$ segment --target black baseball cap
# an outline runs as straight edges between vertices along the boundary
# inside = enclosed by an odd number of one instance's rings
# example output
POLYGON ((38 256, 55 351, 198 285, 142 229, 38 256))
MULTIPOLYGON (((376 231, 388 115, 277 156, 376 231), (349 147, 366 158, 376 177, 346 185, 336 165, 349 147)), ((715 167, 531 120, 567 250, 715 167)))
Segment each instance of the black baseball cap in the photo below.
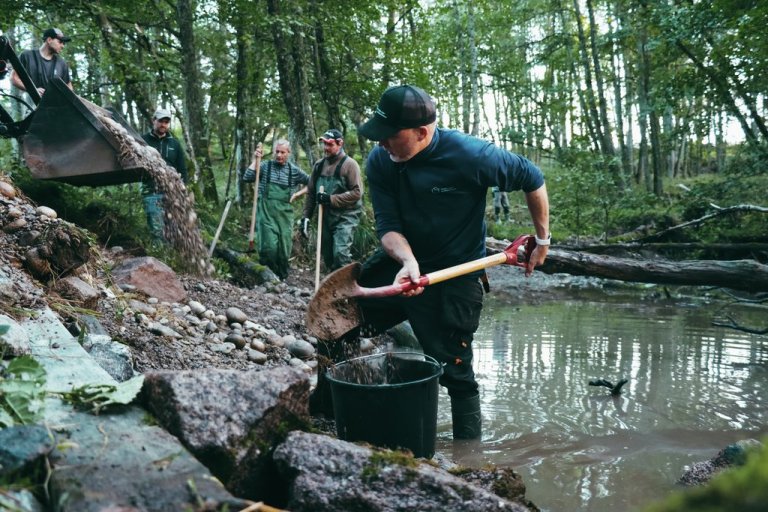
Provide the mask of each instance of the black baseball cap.
POLYGON ((430 124, 436 120, 436 109, 435 104, 431 97, 421 88, 409 85, 402 85, 388 88, 381 97, 372 118, 358 127, 358 133, 371 140, 378 141, 388 138, 400 130, 406 128, 414 128, 430 124))
POLYGON ((50 28, 45 30, 43 34, 43 42, 49 38, 55 38, 60 40, 65 43, 71 41, 71 38, 65 35, 60 29, 56 28, 50 28))
POLYGON ((324 142, 328 142, 332 140, 336 141, 343 140, 343 134, 339 130, 335 129, 330 129, 323 133, 319 140, 324 142))

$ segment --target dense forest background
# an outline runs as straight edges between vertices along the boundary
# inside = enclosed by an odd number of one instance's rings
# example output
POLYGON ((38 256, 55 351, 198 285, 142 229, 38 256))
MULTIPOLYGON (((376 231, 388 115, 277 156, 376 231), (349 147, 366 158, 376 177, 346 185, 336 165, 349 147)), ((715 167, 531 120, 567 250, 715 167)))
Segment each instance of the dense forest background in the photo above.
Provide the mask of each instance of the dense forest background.
MULTIPOLYGON (((140 131, 147 130, 153 109, 162 105, 175 111, 174 130, 183 140, 193 163, 195 190, 205 230, 213 231, 225 198, 242 199, 236 171, 248 164, 254 145, 287 136, 294 144, 294 155, 305 170, 322 154, 316 137, 331 126, 344 131, 348 151, 362 163, 372 144, 356 135, 356 126, 369 116, 383 90, 392 84, 416 83, 438 100, 440 124, 485 138, 534 160, 548 174, 555 238, 620 236, 645 225, 659 228, 702 216, 714 206, 762 202, 765 190, 768 98, 768 3, 755 0, 537 0, 515 1, 459 0, 444 1, 276 0, 138 0, 62 1, 4 0, 2 29, 18 51, 38 46, 43 29, 55 25, 73 38, 63 54, 72 67, 75 92, 97 104, 113 106, 140 131)), ((729 237, 737 241, 766 241, 759 214, 737 215, 700 239, 729 237)), ((13 168, 9 142, 1 141, 3 168, 13 168)), ((108 203, 131 204, 114 198, 129 192, 111 190, 108 203)), ((131 214, 141 215, 138 199, 131 214)))

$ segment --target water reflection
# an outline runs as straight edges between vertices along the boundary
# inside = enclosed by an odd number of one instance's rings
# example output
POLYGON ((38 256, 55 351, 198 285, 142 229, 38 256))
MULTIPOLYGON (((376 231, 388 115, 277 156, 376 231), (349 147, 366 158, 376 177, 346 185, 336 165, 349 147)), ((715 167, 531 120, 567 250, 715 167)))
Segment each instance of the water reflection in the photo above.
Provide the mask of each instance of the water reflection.
MULTIPOLYGON (((490 295, 476 339, 475 366, 482 392, 484 425, 483 443, 457 446, 450 439, 450 409, 446 395, 441 396, 438 449, 462 464, 511 466, 523 473, 530 499, 545 510, 635 510, 673 490, 686 464, 709 458, 726 445, 740 439, 766 435, 765 389, 768 382, 766 343, 764 337, 709 326, 715 309, 682 307, 673 303, 647 305, 614 298, 607 302, 563 302, 513 308, 490 295), (629 378, 621 396, 611 397, 609 389, 587 385, 595 377, 614 381, 629 378)), ((760 325, 759 311, 744 311, 741 317, 760 325)))

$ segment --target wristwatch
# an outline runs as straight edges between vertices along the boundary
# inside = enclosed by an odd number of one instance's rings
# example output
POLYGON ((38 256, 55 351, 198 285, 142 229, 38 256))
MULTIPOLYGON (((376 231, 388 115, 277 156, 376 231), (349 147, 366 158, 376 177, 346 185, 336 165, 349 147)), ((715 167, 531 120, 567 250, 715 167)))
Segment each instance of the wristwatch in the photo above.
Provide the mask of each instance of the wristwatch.
POLYGON ((549 233, 545 239, 540 239, 536 234, 535 237, 535 241, 538 246, 549 246, 551 243, 551 233, 549 233))

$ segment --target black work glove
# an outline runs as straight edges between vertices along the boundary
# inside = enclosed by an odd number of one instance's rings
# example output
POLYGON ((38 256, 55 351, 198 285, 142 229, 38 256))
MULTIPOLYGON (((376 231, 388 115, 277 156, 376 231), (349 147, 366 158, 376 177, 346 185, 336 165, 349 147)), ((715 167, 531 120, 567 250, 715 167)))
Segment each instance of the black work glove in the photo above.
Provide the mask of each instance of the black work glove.
POLYGON ((310 219, 305 217, 301 219, 300 224, 301 235, 305 238, 309 238, 309 225, 310 219))
POLYGON ((318 204, 326 205, 330 205, 331 203, 331 195, 327 193, 323 192, 319 192, 316 196, 316 200, 318 204))

